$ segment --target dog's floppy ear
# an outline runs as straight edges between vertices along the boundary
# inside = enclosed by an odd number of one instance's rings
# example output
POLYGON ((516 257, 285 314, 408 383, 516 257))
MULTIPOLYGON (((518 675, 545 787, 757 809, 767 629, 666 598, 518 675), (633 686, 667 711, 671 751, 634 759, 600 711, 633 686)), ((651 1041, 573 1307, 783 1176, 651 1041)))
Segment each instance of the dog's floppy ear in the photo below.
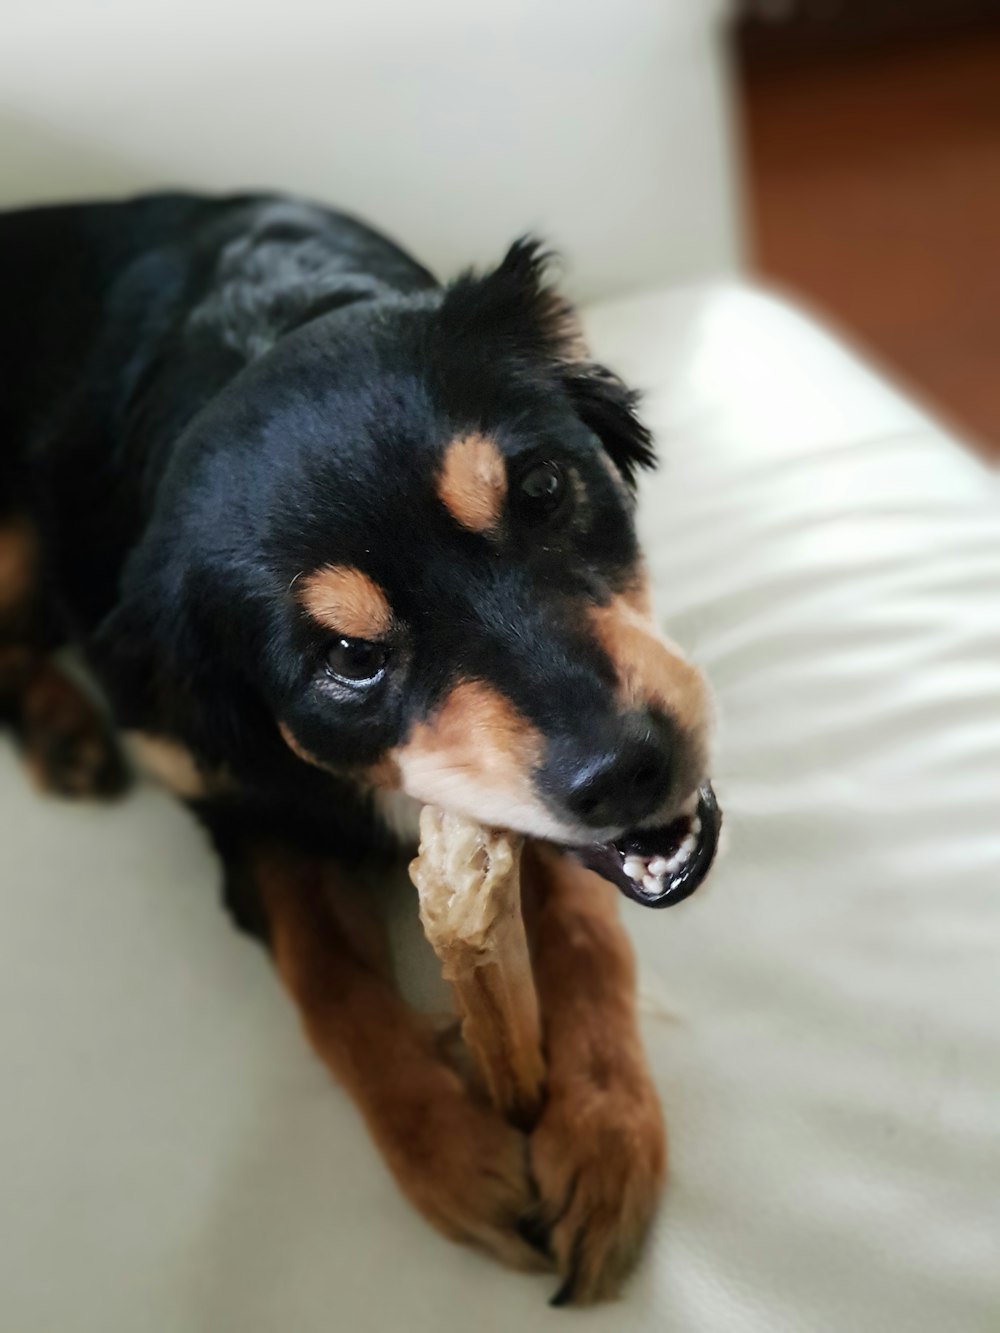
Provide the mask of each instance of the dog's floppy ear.
POLYGON ((619 377, 602 365, 589 361, 565 366, 563 380, 578 415, 601 441, 606 451, 628 485, 634 487, 638 469, 655 467, 656 459, 651 431, 639 420, 636 411, 639 395, 625 385, 619 377))
POLYGON ((483 275, 465 274, 447 290, 442 311, 451 324, 464 332, 501 343, 504 350, 545 360, 560 380, 578 415, 599 439, 626 482, 633 486, 637 469, 656 465, 651 434, 635 414, 639 395, 627 387, 615 373, 590 359, 578 314, 572 304, 557 291, 549 276, 554 255, 535 237, 522 237, 513 243, 499 266, 483 275))
POLYGON ((209 579, 193 542, 171 538, 172 520, 166 519, 141 539, 125 563, 117 602, 98 627, 90 643, 91 656, 109 690, 119 718, 126 727, 162 731, 183 740, 209 762, 223 764, 244 750, 264 706, 240 664, 261 661, 264 650, 251 635, 240 588, 219 570, 209 579))

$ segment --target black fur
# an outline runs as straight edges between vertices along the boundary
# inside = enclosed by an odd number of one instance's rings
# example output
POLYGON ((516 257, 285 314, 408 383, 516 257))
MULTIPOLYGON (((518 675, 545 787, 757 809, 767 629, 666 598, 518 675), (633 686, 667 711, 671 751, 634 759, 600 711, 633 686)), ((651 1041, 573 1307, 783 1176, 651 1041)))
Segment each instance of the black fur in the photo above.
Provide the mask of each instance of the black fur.
MULTIPOLYGON (((158 195, 123 203, 28 210, 0 216, 0 513, 28 512, 43 532, 48 615, 56 636, 82 644, 122 725, 181 740, 208 770, 225 770, 235 794, 199 806, 231 866, 243 828, 290 838, 350 859, 367 855, 381 837, 362 787, 352 777, 398 742, 458 678, 493 682, 546 737, 564 734, 607 714, 610 665, 579 626, 579 601, 601 602, 629 579, 637 559, 628 489, 637 468, 653 461, 649 435, 636 419, 633 396, 612 373, 581 358, 569 309, 547 284, 545 255, 534 241, 518 241, 494 271, 443 285, 389 241, 345 215, 285 198, 158 195), (473 429, 491 434, 516 470, 533 458, 556 458, 573 467, 583 492, 571 522, 533 533, 510 518, 498 542, 459 528, 436 498, 433 481, 446 443, 473 429), (324 634, 302 614, 292 590, 301 573, 339 562, 360 566, 385 589, 409 637, 398 646, 398 667, 375 694, 354 698, 323 684, 324 634), (338 778, 295 757, 279 735, 278 718, 289 724, 304 746, 344 771, 338 778)), ((264 927, 240 896, 238 867, 229 889, 237 918, 259 933, 264 927)))

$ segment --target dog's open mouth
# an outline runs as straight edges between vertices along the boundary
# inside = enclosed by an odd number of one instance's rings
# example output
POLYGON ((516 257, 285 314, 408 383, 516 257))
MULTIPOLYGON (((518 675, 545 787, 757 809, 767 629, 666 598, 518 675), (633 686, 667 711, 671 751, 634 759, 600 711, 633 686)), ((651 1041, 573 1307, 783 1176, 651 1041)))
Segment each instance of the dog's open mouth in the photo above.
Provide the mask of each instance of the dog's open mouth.
POLYGON ((588 845, 571 850, 586 866, 614 884, 627 896, 646 906, 665 907, 681 901, 695 891, 705 879, 717 851, 722 816, 711 785, 706 782, 690 799, 685 810, 667 825, 635 830, 613 842, 588 845))

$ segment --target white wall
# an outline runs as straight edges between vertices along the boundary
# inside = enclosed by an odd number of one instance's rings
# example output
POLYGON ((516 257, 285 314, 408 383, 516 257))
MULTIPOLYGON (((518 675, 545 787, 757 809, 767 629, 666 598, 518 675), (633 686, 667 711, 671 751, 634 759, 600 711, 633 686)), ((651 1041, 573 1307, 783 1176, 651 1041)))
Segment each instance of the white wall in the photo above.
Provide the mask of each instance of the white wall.
POLYGON ((722 0, 404 0, 280 0, 6 0, 0 28, 0 205, 172 185, 217 189, 262 185, 298 191, 353 209, 381 225, 442 273, 495 257, 515 233, 537 228, 567 255, 577 294, 594 295, 731 268, 736 254, 723 81, 716 36, 722 0))

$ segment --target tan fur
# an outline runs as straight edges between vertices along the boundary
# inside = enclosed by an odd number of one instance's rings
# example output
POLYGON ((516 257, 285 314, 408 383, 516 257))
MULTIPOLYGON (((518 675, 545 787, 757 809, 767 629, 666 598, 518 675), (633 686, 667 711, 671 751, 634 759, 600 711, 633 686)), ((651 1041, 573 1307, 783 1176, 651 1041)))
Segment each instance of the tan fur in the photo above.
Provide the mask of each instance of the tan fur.
POLYGON ((191 753, 180 743, 166 738, 139 732, 128 732, 126 737, 130 751, 138 766, 146 773, 180 798, 195 799, 206 796, 209 791, 209 784, 206 776, 199 767, 191 753))
POLYGON ((543 1199, 539 1219, 551 1228, 552 1248, 565 1283, 564 1298, 581 1304, 615 1295, 640 1255, 666 1174, 666 1139, 661 1109, 646 1061, 637 1024, 635 994, 635 966, 631 946, 618 917, 617 890, 568 857, 529 843, 523 856, 523 891, 530 899, 535 951, 535 976, 541 1007, 548 1064, 548 1103, 531 1139, 532 1169, 543 1199))
POLYGON ((485 436, 474 434, 454 441, 447 447, 437 483, 437 494, 456 522, 470 531, 485 533, 493 532, 499 525, 507 492, 507 478, 505 462, 497 445, 485 436))
POLYGON ((286 723, 279 721, 279 731, 287 746, 299 759, 316 767, 326 769, 326 766, 300 743, 286 723))
POLYGON ((438 1057, 433 1031, 406 1006, 378 967, 370 966, 349 923, 352 916, 323 906, 347 890, 332 868, 274 847, 257 853, 253 874, 267 915, 276 966, 300 1013, 305 1032, 314 1050, 355 1101, 400 1188, 419 1211, 446 1236, 487 1250, 500 1260, 518 1267, 541 1267, 540 1257, 516 1233, 516 1223, 532 1202, 525 1138, 468 1094, 455 1070, 438 1057))
POLYGON ((351 638, 377 640, 385 637, 391 630, 393 621, 391 608, 384 592, 371 578, 358 569, 350 566, 327 566, 298 581, 297 594, 306 611, 319 623, 336 634, 351 638))
POLYGON ((367 768, 359 780, 374 788, 378 791, 397 792, 400 787, 400 775, 397 763, 391 755, 387 755, 367 768))
POLYGON ((665 711, 678 726, 688 741, 690 774, 683 775, 682 791, 686 794, 704 775, 711 718, 710 697, 703 676, 658 630, 652 612, 652 600, 647 584, 643 581, 625 593, 615 596, 608 604, 591 608, 588 614, 595 635, 617 671, 619 696, 626 707, 633 708, 651 704, 665 711))
POLYGON ((38 546, 36 534, 27 520, 18 518, 0 522, 0 617, 21 611, 30 600, 37 580, 38 546))
POLYGON ((398 770, 402 789, 423 803, 435 804, 493 826, 516 828, 558 838, 560 830, 535 793, 531 777, 542 756, 543 740, 537 730, 496 690, 482 682, 464 682, 455 687, 435 714, 415 726, 404 744, 396 748, 390 755, 398 770))

